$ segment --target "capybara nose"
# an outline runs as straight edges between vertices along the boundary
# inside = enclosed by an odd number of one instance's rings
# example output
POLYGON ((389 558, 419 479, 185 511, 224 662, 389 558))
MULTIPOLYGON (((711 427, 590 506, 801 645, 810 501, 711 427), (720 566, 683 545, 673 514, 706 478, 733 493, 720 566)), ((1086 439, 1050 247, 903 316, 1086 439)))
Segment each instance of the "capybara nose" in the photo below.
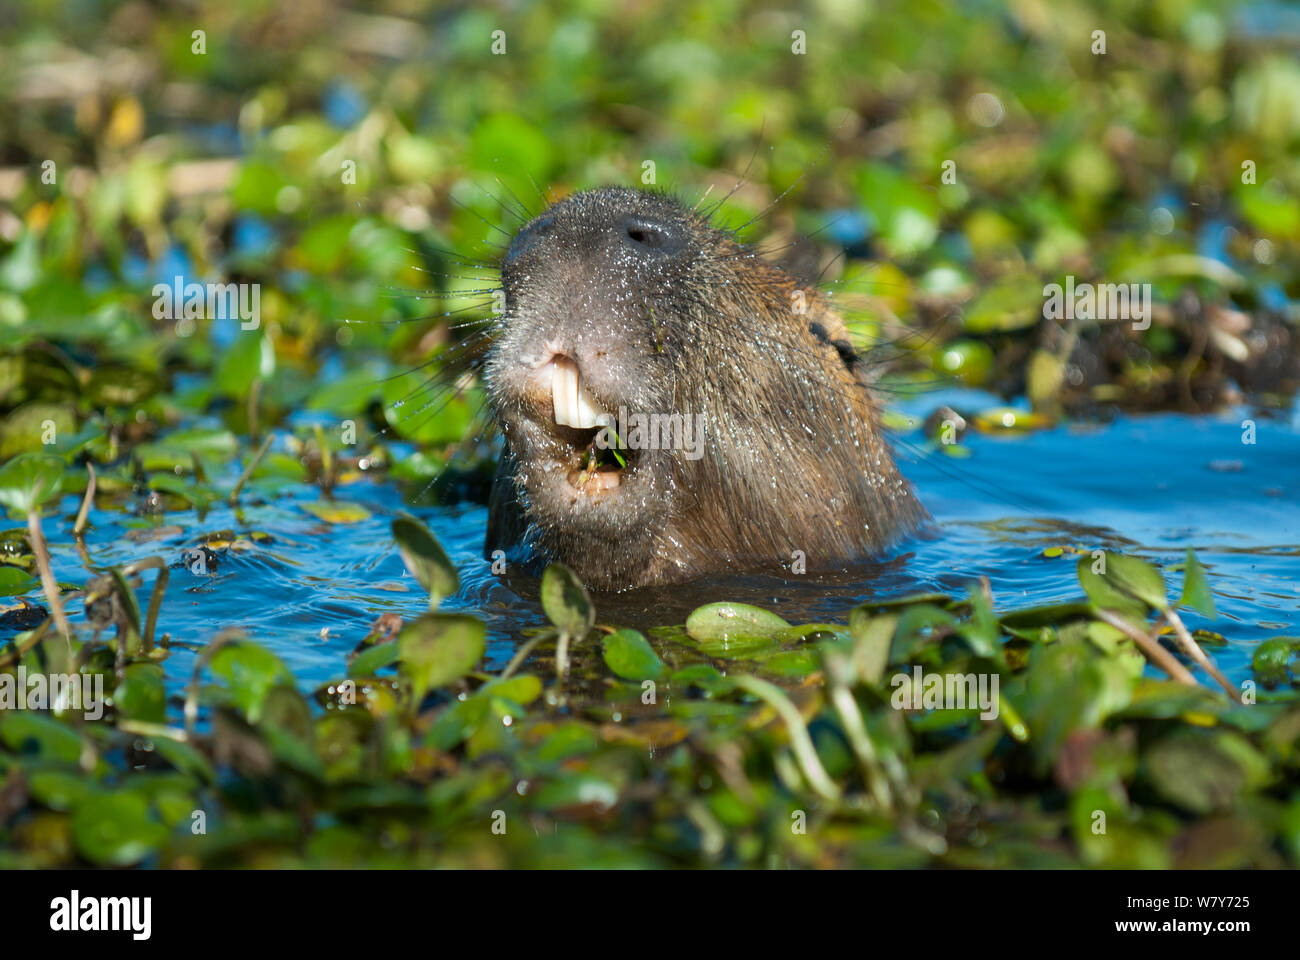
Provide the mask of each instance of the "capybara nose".
POLYGON ((531 251, 547 236, 553 231, 554 221, 550 215, 544 215, 534 221, 518 233, 509 246, 505 258, 505 265, 512 264, 531 251))
POLYGON ((644 215, 629 215, 616 221, 614 228, 623 244, 637 255, 646 258, 666 258, 681 252, 685 246, 687 237, 685 231, 680 225, 644 215))

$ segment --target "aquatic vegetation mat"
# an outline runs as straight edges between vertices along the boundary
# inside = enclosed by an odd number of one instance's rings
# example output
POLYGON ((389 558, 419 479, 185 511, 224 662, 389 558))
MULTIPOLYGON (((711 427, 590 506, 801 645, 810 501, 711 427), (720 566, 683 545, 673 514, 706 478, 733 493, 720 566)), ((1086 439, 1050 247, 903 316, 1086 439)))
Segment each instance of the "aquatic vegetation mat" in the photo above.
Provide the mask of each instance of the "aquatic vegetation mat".
POLYGON ((1253 678, 1238 695, 1147 674, 1176 636, 1177 607, 1212 604, 1197 559, 1188 552, 1179 601, 1169 601, 1164 572, 1124 555, 1079 558, 1079 602, 994 615, 986 584, 966 597, 929 595, 858 605, 839 623, 792 624, 759 607, 721 602, 699 607, 684 623, 643 633, 603 622, 587 591, 565 567, 550 566, 540 582, 547 619, 500 674, 482 671, 486 624, 472 615, 441 611, 439 599, 457 588, 456 572, 426 526, 406 516, 393 522, 394 537, 413 576, 430 592, 428 612, 408 620, 381 618, 335 678, 304 695, 280 658, 237 631, 223 631, 202 649, 185 689, 168 694, 163 667, 174 652, 141 611, 131 570, 109 570, 86 586, 87 624, 65 638, 48 619, 1 650, 0 698, 25 698, 0 713, 1 863, 8 867, 80 864, 162 866, 952 866, 1269 867, 1300 862, 1300 705, 1289 690, 1300 677, 1300 639, 1277 638, 1256 650, 1253 678), (59 694, 44 679, 71 676, 81 689, 59 694))

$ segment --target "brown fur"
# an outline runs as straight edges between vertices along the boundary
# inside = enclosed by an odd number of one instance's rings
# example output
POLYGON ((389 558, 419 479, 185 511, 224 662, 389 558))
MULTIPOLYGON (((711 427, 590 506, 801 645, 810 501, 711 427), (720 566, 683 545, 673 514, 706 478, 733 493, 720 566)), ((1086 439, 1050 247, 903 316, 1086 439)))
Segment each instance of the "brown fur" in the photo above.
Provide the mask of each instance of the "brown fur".
POLYGON ((846 326, 825 299, 666 196, 607 187, 565 198, 520 231, 501 266, 507 309, 484 369, 489 399, 506 444, 492 493, 486 554, 498 549, 539 566, 556 561, 570 565, 591 588, 608 590, 684 580, 723 570, 788 567, 795 550, 804 552, 809 569, 828 568, 880 551, 916 527, 926 514, 894 464, 862 364, 850 345, 846 326), (618 489, 608 496, 576 495, 564 478, 582 460, 585 437, 555 425, 549 398, 526 390, 525 377, 559 351, 578 362, 583 382, 605 409, 705 415, 704 457, 691 461, 681 450, 635 451, 618 489))

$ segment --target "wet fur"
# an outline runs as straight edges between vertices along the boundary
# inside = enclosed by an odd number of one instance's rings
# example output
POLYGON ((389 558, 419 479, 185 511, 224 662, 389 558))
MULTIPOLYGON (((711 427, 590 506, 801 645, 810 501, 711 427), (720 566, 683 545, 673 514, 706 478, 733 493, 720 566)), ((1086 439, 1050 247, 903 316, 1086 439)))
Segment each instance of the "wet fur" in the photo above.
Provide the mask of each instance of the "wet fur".
POLYGON ((926 514, 893 462, 865 373, 842 321, 819 292, 806 287, 665 195, 606 187, 564 198, 521 230, 501 265, 507 308, 483 369, 490 405, 505 441, 493 488, 485 555, 499 549, 538 568, 556 560, 570 566, 591 588, 609 590, 684 580, 727 569, 788 569, 795 550, 804 552, 810 569, 833 567, 882 550, 917 526, 926 514), (585 383, 605 409, 705 415, 704 457, 691 462, 681 450, 640 451, 615 498, 601 503, 564 494, 563 469, 546 458, 565 454, 545 411, 520 392, 525 373, 546 360, 545 344, 577 359, 585 383), (624 224, 639 219, 661 226, 680 248, 661 258, 628 244, 624 224), (806 312, 796 313, 796 290, 801 290, 806 312))

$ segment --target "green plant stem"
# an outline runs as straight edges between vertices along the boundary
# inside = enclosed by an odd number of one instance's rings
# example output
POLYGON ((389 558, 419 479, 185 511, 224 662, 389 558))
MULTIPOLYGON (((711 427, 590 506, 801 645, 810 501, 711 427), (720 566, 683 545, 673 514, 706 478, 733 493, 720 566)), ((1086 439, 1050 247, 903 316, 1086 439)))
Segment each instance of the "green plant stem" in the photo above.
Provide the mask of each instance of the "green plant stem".
POLYGON ((828 775, 817 754, 802 716, 787 695, 777 686, 753 676, 738 676, 733 681, 737 687, 756 696, 775 709, 786 725, 790 738, 791 748, 799 762, 802 772, 810 787, 822 798, 831 801, 838 801, 841 792, 828 775))
POLYGON ((116 726, 121 731, 147 737, 160 737, 179 742, 186 742, 190 739, 185 730, 175 727, 143 721, 127 719, 118 719, 116 726))
POLYGON ((201 672, 216 653, 227 644, 244 639, 243 631, 227 629, 218 634, 203 650, 195 664, 186 697, 183 713, 185 736, 192 739, 197 719, 201 672))
POLYGON ((1177 659, 1143 631, 1135 627, 1123 618, 1106 609, 1099 609, 1096 614, 1101 620, 1123 633, 1135 642, 1150 659, 1163 669, 1175 680, 1188 686, 1201 686, 1195 678, 1177 659))
POLYGON ((849 664, 844 655, 828 650, 825 656, 827 687, 831 702, 841 720, 846 736, 857 759, 862 777, 878 808, 887 812, 893 810, 893 800, 873 744, 866 729, 860 710, 848 684, 849 664))
POLYGON ((7 668, 17 663, 26 653, 37 645, 46 635, 51 621, 47 619, 27 635, 25 639, 20 642, 16 640, 12 641, 12 647, 0 655, 0 669, 7 668))
POLYGON ((66 638, 70 638, 71 630, 60 599, 58 583, 52 572, 48 550, 43 534, 39 514, 33 510, 28 513, 27 519, 29 535, 34 556, 40 575, 43 589, 50 606, 51 617, 60 633, 66 638))
POLYGON ((1240 692, 1227 679, 1194 639, 1179 616, 1172 607, 1164 612, 1165 618, 1173 628, 1183 650, 1188 655, 1207 671, 1225 691, 1240 703, 1240 692))
POLYGON ((510 677, 537 645, 554 636, 553 632, 547 631, 531 639, 521 646, 500 676, 500 679, 506 679, 510 677))
POLYGON ((268 434, 254 456, 245 467, 230 494, 228 500, 231 505, 236 504, 243 488, 260 462, 268 451, 273 439, 273 434, 268 434))
POLYGON ((87 522, 89 509, 93 503, 97 484, 96 474, 93 464, 87 462, 88 478, 86 491, 78 512, 73 531, 74 537, 80 539, 83 535, 87 522))
POLYGON ((562 682, 568 670, 568 649, 570 641, 570 634, 566 631, 561 631, 557 640, 556 653, 556 676, 562 682))
POLYGON ((248 401, 248 427, 250 439, 256 440, 259 430, 259 420, 258 415, 260 395, 262 388, 262 380, 258 378, 253 380, 250 386, 248 401))
POLYGON ((131 576, 144 569, 153 568, 158 572, 150 598, 143 640, 145 653, 154 648, 156 625, 163 596, 169 582, 170 574, 165 562, 160 557, 152 556, 135 562, 122 569, 123 576, 131 576))
POLYGON ((313 428, 321 463, 321 475, 319 479, 319 484, 323 497, 332 498, 333 480, 333 456, 327 445, 323 429, 318 423, 313 428))

